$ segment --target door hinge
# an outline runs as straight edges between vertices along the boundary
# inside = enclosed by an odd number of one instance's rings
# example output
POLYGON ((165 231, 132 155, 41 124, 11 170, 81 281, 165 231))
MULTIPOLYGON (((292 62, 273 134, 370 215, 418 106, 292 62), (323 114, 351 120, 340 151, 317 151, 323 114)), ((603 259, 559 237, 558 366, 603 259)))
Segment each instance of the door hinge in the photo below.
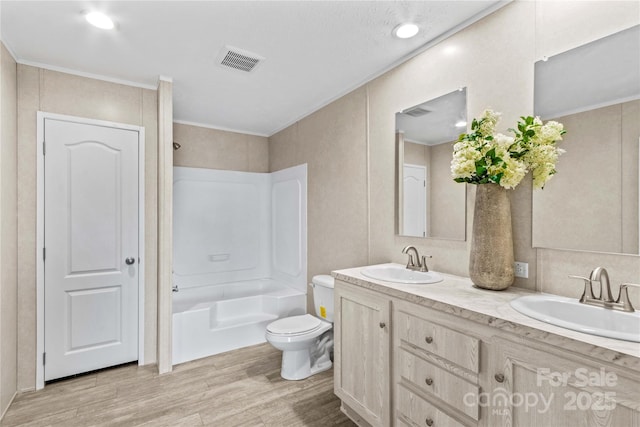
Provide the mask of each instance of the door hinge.
POLYGON ((46 143, 44 140, 42 145, 43 147, 43 155, 46 155, 46 143))
POLYGON ((43 247, 43 252, 42 257, 43 255, 43 261, 46 260, 46 249, 47 248, 43 247))
POLYGON ((43 359, 43 365, 46 365, 46 352, 43 352, 43 357, 42 355, 43 359))
POLYGON ((423 181, 423 185, 426 189, 426 181, 427 180, 423 181))

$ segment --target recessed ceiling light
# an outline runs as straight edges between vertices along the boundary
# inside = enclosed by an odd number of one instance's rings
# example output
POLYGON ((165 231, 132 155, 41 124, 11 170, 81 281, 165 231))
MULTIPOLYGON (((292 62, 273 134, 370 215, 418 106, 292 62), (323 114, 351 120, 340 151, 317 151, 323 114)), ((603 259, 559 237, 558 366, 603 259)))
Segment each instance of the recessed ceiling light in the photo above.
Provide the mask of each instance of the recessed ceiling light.
POLYGON ((106 15, 100 12, 91 12, 86 14, 85 15, 85 19, 91 24, 99 28, 104 29, 114 29, 114 22, 106 15))
POLYGON ((406 24, 401 24, 394 28, 393 33, 396 37, 403 39, 410 38, 414 36, 419 32, 419 28, 416 24, 410 23, 404 23, 406 24))
POLYGON ((467 122, 462 120, 459 121, 455 123, 455 127, 459 127, 460 128, 465 127, 467 126, 467 122))

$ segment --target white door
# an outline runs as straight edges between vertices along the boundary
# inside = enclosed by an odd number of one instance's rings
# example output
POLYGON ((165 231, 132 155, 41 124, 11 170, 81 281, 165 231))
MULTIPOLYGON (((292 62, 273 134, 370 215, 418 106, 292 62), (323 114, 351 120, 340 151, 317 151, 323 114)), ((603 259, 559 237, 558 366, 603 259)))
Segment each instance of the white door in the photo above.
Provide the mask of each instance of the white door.
POLYGON ((408 164, 404 164, 403 179, 403 230, 402 235, 409 236, 426 237, 426 167, 408 164))
POLYGON ((136 360, 138 356, 138 156, 139 131, 129 130, 44 118, 44 137, 46 148, 44 159, 45 178, 44 231, 45 257, 44 289, 45 381, 136 360))

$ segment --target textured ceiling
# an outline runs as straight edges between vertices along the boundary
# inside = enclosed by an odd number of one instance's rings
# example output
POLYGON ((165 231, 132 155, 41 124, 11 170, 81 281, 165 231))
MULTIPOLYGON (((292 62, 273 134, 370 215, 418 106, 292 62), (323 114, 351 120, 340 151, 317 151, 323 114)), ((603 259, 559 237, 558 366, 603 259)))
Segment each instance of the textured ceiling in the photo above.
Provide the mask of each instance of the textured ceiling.
POLYGON ((1 38, 21 63, 97 76, 155 88, 159 75, 171 77, 174 83, 174 118, 179 121, 268 136, 294 122, 410 57, 438 38, 461 28, 507 3, 496 1, 376 1, 120 1, 1 1, 1 38), (225 45, 247 50, 266 58, 252 73, 245 73, 222 68, 215 61, 225 45), (99 10, 110 14, 118 26, 115 30, 107 31, 88 26, 82 11, 99 10), (414 39, 401 40, 392 36, 393 27, 404 21, 416 22, 422 30, 414 39))

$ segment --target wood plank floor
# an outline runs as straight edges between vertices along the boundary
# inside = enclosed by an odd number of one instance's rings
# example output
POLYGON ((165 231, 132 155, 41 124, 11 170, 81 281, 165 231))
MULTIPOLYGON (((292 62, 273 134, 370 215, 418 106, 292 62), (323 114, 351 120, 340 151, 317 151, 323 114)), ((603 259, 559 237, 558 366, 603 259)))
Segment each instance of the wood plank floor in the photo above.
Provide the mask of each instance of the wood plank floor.
POLYGON ((285 381, 280 376, 281 353, 268 344, 262 344, 174 366, 173 373, 158 376, 155 366, 147 367, 128 365, 85 375, 47 385, 43 390, 19 395, 8 410, 0 426, 199 426, 203 425, 223 427, 244 426, 286 427, 293 426, 355 426, 339 409, 339 400, 333 393, 333 369, 301 381, 285 381))

